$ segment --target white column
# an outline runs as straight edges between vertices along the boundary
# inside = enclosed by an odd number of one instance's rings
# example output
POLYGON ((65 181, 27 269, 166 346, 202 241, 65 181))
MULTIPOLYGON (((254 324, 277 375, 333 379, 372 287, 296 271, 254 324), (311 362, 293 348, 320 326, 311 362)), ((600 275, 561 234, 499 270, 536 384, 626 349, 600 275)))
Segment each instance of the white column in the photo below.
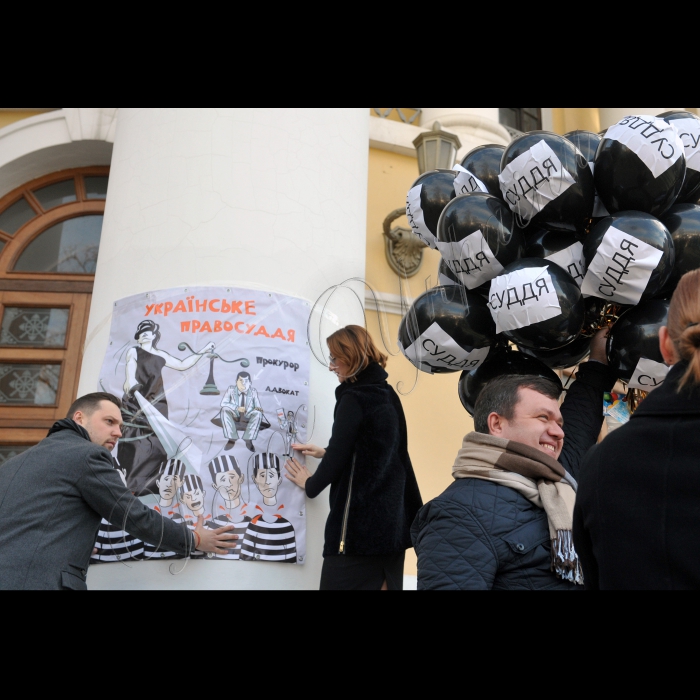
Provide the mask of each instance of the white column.
POLYGON ((499 108, 423 108, 421 114, 421 126, 431 128, 435 121, 439 121, 443 129, 459 136, 462 145, 457 154, 458 162, 470 151, 479 145, 492 144, 507 145, 511 140, 510 134, 499 122, 499 108))
MULTIPOLYGON (((107 345, 113 300, 140 292, 183 285, 231 285, 269 290, 303 297, 313 302, 326 288, 351 277, 364 277, 365 257, 369 109, 120 109, 100 249, 78 395, 97 390, 97 379, 107 345)), ((89 567, 88 588, 210 588, 317 589, 322 561, 323 529, 328 510, 327 492, 307 506, 307 560, 302 566, 264 562, 191 561, 177 577, 168 572, 168 562, 143 561, 128 565, 102 564, 89 567)), ((309 406, 315 408, 314 442, 325 445, 330 434, 337 379, 312 358, 309 406)))
POLYGON ((619 121, 629 115, 642 114, 654 116, 669 111, 685 111, 684 108, 599 108, 600 120, 601 129, 606 129, 619 121))

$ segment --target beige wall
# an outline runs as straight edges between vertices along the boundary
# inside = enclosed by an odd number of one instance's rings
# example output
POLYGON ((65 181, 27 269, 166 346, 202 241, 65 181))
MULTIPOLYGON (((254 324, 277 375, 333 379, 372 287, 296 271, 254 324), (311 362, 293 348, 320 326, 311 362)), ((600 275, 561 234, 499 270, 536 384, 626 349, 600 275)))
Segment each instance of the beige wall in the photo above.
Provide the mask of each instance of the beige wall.
MULTIPOLYGON (((379 346, 385 347, 390 355, 388 364, 389 380, 401 397, 408 425, 409 451, 425 503, 439 494, 452 482, 451 467, 464 435, 473 429, 473 422, 459 401, 457 390, 459 373, 432 375, 417 371, 400 352, 396 342, 401 317, 396 314, 382 314, 384 342, 380 334, 378 314, 367 310, 368 329, 379 346)), ((366 279, 375 291, 399 295, 399 279, 386 262, 382 225, 385 217, 393 210, 404 206, 407 191, 419 174, 416 159, 376 149, 369 149, 366 279)), ((418 273, 408 280, 408 296, 414 298, 437 283, 437 268, 440 257, 436 251, 425 249, 423 263, 418 273)), ((413 550, 408 550, 405 574, 416 575, 416 562, 413 550)), ((394 223, 408 227, 405 216, 394 223)))
POLYGON ((22 119, 23 119, 51 110, 48 108, 26 109, 6 109, 0 108, 0 129, 22 119))
POLYGON ((562 135, 571 131, 578 130, 585 130, 597 133, 601 130, 599 108, 553 108, 552 113, 553 131, 562 135))

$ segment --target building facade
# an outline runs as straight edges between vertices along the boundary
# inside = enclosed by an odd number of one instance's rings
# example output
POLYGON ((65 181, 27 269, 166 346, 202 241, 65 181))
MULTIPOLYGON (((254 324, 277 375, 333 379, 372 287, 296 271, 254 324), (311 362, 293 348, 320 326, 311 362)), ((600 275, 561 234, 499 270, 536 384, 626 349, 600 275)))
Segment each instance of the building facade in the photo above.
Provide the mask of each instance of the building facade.
MULTIPOLYGON (((76 395, 96 390, 115 300, 135 293, 181 285, 233 285, 292 294, 315 302, 340 284, 355 294, 335 294, 326 307, 335 324, 364 323, 389 356, 389 379, 400 394, 408 420, 409 449, 425 502, 451 483, 451 467, 462 438, 473 426, 457 395, 458 373, 429 376, 418 372, 400 353, 396 341, 399 323, 412 299, 437 283, 438 252, 413 245, 392 251, 388 233, 409 230, 404 211, 406 193, 419 173, 414 139, 437 125, 460 139, 457 161, 476 146, 491 143, 507 145, 519 132, 539 128, 561 134, 577 129, 599 132, 629 113, 658 114, 673 108, 424 108, 159 110, 102 108, 0 108, 0 463, 42 439, 54 421, 63 417, 76 395), (410 259, 414 270, 410 276, 396 271, 395 255, 410 259)), ((179 587, 315 588, 320 570, 323 524, 328 507, 325 494, 308 506, 309 562, 293 571, 280 565, 237 566, 235 582, 225 567, 204 583, 195 565, 176 580, 179 587)), ((149 562, 145 575, 120 567, 91 567, 91 587, 162 587, 173 583, 165 566, 153 575, 160 562, 149 562)), ((317 362, 309 380, 316 419, 314 442, 326 444, 332 423, 334 378, 317 362)), ((416 576, 412 550, 407 557, 406 575, 416 576)))

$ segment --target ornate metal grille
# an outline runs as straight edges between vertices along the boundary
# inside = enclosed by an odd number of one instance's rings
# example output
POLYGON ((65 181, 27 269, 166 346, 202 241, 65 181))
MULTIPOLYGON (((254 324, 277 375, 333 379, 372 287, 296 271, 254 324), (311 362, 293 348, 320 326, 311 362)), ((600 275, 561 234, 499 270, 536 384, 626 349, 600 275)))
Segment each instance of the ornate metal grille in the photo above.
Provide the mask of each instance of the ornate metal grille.
POLYGON ((3 316, 0 332, 0 345, 7 346, 46 347, 64 347, 69 313, 69 309, 12 307, 6 307, 3 316))
POLYGON ((422 108, 372 108, 375 113, 381 118, 387 118, 395 111, 401 121, 408 124, 412 124, 419 116, 421 114, 422 108), (404 111, 413 112, 413 114, 405 114, 404 111))
POLYGON ((51 405, 56 403, 56 397, 60 374, 60 364, 0 364, 0 404, 7 405, 51 405))

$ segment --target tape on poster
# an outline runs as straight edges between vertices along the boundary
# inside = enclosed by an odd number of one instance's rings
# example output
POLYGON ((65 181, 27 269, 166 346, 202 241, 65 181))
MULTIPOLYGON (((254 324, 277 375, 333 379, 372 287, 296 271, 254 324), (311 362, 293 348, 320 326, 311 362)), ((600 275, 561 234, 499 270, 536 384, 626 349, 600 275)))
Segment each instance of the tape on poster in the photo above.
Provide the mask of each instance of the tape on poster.
POLYGON ((450 242, 444 242, 438 241, 436 245, 445 263, 468 289, 473 289, 492 279, 502 272, 503 267, 495 257, 481 231, 477 230, 460 241, 450 242))
POLYGON ((484 183, 472 173, 468 170, 461 166, 456 164, 452 169, 458 172, 453 184, 455 193, 457 196, 474 192, 481 192, 488 193, 488 189, 484 183))
POLYGON ((656 178, 668 170, 684 153, 684 146, 675 128, 664 120, 648 115, 632 115, 624 118, 607 130, 604 138, 618 141, 626 146, 637 155, 656 178))
POLYGON ((643 390, 649 392, 663 383, 670 369, 669 367, 664 364, 642 357, 639 360, 628 385, 629 387, 643 390))
POLYGON ((514 330, 556 317, 562 313, 557 294, 547 266, 521 269, 492 279, 490 288, 489 307, 496 326, 496 332, 514 330))
POLYGON ((409 224, 414 232, 425 244, 434 249, 436 248, 436 240, 435 236, 428 228, 425 222, 424 215, 421 205, 421 199, 422 183, 408 190, 406 201, 406 214, 409 224))
POLYGON ((402 352, 414 365, 427 372, 432 373, 437 369, 445 369, 457 371, 464 370, 470 371, 480 365, 486 358, 489 352, 489 347, 466 351, 451 338, 437 323, 433 322, 410 346, 403 348, 399 342, 402 352))
POLYGON ((561 267, 569 273, 580 288, 585 272, 585 261, 583 251, 583 245, 577 241, 570 246, 562 250, 548 256, 545 259, 553 262, 561 267))
POLYGON ((593 296, 606 299, 619 304, 637 304, 646 288, 652 273, 663 255, 662 251, 610 225, 606 232, 586 273, 580 288, 584 296, 593 296))
POLYGON ((700 120, 691 118, 672 120, 671 125, 676 131, 683 145, 687 167, 696 171, 700 171, 700 120))
POLYGON ((516 158, 504 168, 498 177, 500 188, 504 198, 511 210, 517 213, 527 222, 531 219, 551 202, 568 190, 575 183, 574 179, 564 167, 552 149, 545 141, 541 140, 527 151, 516 158))

